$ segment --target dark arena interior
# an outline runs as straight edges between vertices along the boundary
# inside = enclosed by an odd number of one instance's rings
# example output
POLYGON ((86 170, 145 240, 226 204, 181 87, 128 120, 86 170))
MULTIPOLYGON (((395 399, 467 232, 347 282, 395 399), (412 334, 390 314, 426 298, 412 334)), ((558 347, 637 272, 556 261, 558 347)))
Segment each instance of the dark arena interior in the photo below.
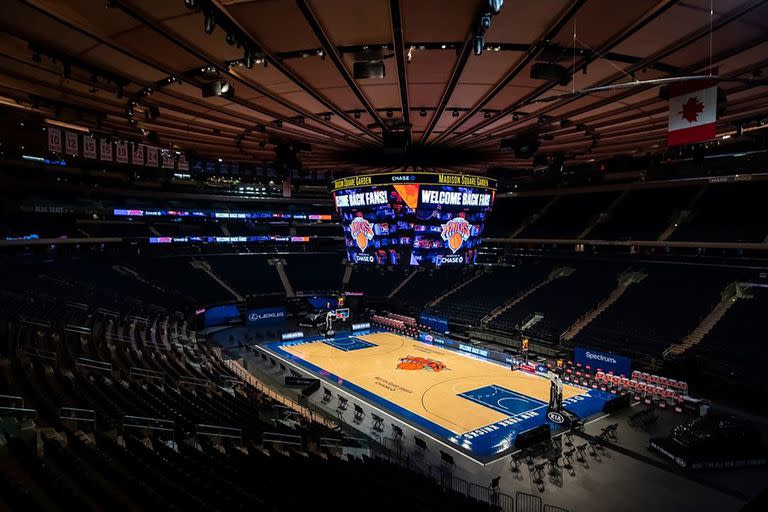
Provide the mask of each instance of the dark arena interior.
POLYGON ((768 511, 768 0, 0 0, 0 511, 162 510, 583 512, 768 511))

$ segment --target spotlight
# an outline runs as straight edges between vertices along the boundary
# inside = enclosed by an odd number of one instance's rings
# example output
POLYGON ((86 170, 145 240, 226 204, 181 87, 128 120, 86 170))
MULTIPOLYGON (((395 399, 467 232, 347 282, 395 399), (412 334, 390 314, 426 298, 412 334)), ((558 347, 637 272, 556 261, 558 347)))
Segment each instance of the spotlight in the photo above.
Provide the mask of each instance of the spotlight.
POLYGON ((204 13, 204 30, 206 34, 211 34, 214 30, 216 23, 214 12, 208 11, 204 13))
POLYGON ((484 115, 484 119, 488 120, 489 119, 491 118, 491 113, 489 112, 485 112, 484 115))
POLYGON ((482 54, 484 47, 485 43, 484 42, 484 37, 480 35, 476 35, 474 38, 474 53, 478 56, 482 54))
POLYGON ((455 117, 459 117, 459 111, 456 109, 455 108, 452 112, 452 117, 457 118, 455 117))
POLYGON ((303 124, 305 123, 305 119, 304 116, 299 116, 297 119, 298 124, 303 124))
POLYGON ((188 9, 192 10, 197 8, 197 0, 185 0, 185 5, 188 9))
POLYGON ((356 119, 360 119, 361 115, 362 114, 358 111, 355 111, 354 114, 354 118, 356 119))
POLYGON ((234 87, 228 80, 218 80, 205 84, 201 87, 202 97, 223 97, 230 98, 234 96, 234 87))
POLYGON ((331 117, 331 114, 329 113, 327 113, 323 115, 323 119, 326 121, 330 121, 331 117))
POLYGON ((490 13, 485 13, 479 18, 478 33, 483 33, 490 28, 492 22, 490 13))
POLYGON ((386 110, 386 117, 388 118, 392 118, 393 116, 393 111, 391 110, 386 110))
POLYGON ((421 109, 419 113, 420 116, 422 117, 426 117, 427 113, 426 109, 421 109))
POLYGON ((513 113, 512 120, 514 121, 518 121, 519 119, 519 115, 517 113, 513 113))
POLYGON ((236 39, 236 35, 234 31, 228 31, 227 35, 226 36, 226 40, 227 44, 232 45, 233 45, 237 42, 236 39))
POLYGON ((276 120, 275 121, 275 126, 279 128, 283 126, 283 124, 282 120, 278 120, 280 119, 276 120))
POLYGON ((158 107, 153 105, 154 106, 149 106, 145 112, 145 118, 147 121, 151 121, 159 117, 160 116, 160 112, 158 107))
POLYGON ((499 14, 504 2, 504 0, 488 0, 489 7, 493 15, 497 15, 499 14))
POLYGON ((255 63, 255 54, 253 50, 249 48, 247 48, 244 53, 244 63, 247 69, 252 69, 255 63))

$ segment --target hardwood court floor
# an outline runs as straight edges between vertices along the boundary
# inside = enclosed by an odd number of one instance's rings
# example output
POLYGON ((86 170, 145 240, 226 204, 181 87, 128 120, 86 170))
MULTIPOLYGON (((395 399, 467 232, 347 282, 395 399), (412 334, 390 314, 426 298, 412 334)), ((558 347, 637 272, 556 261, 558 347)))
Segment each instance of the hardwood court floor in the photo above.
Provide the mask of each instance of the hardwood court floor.
MULTIPOLYGON (((519 371, 513 371, 502 365, 391 333, 383 332, 343 338, 328 344, 322 340, 294 345, 284 344, 281 349, 315 366, 387 400, 456 434, 463 434, 508 418, 511 411, 524 412, 537 409, 545 410, 549 398, 550 382, 545 378, 519 371), (434 361, 430 363, 416 358, 434 361)), ((587 391, 564 384, 563 399, 587 393, 587 391)))

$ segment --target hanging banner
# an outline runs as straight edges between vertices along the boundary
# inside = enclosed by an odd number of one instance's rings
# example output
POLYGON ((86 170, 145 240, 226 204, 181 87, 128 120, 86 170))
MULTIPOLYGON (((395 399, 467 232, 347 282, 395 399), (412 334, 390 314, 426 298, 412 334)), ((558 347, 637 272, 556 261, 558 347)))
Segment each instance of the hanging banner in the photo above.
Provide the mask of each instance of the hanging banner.
POLYGON ((117 142, 115 146, 115 150, 116 160, 119 163, 123 163, 128 164, 128 144, 125 142, 117 142))
POLYGON ((144 145, 133 143, 133 149, 131 155, 131 164, 135 165, 145 166, 144 153, 144 145))
POLYGON ((158 149, 154 147, 146 147, 146 165, 150 167, 158 167, 158 149))
POLYGON ((162 167, 165 169, 174 169, 174 161, 173 152, 166 150, 162 150, 162 167))
POLYGON ((112 143, 110 140, 102 138, 100 141, 101 160, 106 161, 113 161, 113 154, 112 143))
POLYGON ((66 153, 73 156, 79 156, 78 145, 78 137, 77 133, 71 132, 65 132, 65 141, 66 153))
POLYGON ((714 139, 716 135, 717 107, 717 83, 708 81, 691 81, 682 83, 670 84, 669 92, 668 146, 691 144, 708 140, 714 139))
POLYGON ((90 159, 97 159, 97 146, 96 139, 91 136, 83 137, 83 157, 90 159))
POLYGON ((53 128, 49 126, 47 129, 48 133, 48 147, 49 151, 54 152, 61 152, 62 148, 61 131, 59 128, 53 128))
POLYGON ((179 157, 178 160, 177 165, 177 169, 181 171, 188 171, 189 169, 189 165, 186 158, 186 155, 182 153, 179 157))

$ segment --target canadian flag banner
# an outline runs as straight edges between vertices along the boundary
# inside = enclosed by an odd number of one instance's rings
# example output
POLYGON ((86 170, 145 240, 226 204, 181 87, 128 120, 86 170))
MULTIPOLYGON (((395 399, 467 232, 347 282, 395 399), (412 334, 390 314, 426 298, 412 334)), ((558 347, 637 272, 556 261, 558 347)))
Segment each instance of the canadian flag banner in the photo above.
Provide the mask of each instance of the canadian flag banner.
POLYGON ((154 147, 146 147, 146 165, 150 167, 158 167, 158 149, 154 147))
POLYGON ((144 158, 144 146, 140 144, 134 143, 133 146, 133 150, 131 154, 131 161, 133 165, 138 165, 143 166, 145 165, 144 158))
POLYGON ((61 130, 58 128, 53 128, 49 126, 47 129, 48 133, 48 147, 49 151, 54 152, 61 152, 62 148, 61 130))
POLYGON ((668 146, 691 144, 716 138, 717 105, 717 87, 714 82, 707 80, 705 81, 694 81, 671 84, 669 88, 669 112, 668 135, 668 146))
POLYGON ((78 150, 78 137, 77 133, 70 132, 66 131, 65 134, 65 139, 66 153, 73 156, 78 156, 79 151, 78 150))
POLYGON ((116 161, 119 163, 128 163, 128 144, 125 142, 117 142, 115 145, 115 151, 116 161))
POLYGON ((97 159, 97 146, 96 139, 92 136, 83 136, 83 157, 91 159, 97 159))
POLYGON ((113 151, 112 144, 111 140, 104 138, 100 138, 100 152, 102 161, 113 161, 113 151))

